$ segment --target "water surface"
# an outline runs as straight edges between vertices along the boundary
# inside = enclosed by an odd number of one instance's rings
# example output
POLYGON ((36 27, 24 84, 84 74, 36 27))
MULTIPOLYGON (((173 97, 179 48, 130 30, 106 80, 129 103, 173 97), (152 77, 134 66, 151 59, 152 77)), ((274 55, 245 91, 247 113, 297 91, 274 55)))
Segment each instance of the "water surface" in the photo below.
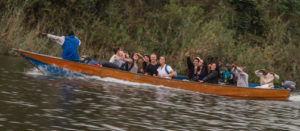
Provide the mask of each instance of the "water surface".
POLYGON ((222 97, 206 95, 163 87, 139 84, 108 78, 102 78, 93 76, 71 77, 64 77, 50 76, 40 72, 29 63, 21 58, 0 56, 0 130, 140 130, 227 130, 300 130, 300 94, 298 90, 291 96, 287 102, 271 101, 237 100, 222 97))

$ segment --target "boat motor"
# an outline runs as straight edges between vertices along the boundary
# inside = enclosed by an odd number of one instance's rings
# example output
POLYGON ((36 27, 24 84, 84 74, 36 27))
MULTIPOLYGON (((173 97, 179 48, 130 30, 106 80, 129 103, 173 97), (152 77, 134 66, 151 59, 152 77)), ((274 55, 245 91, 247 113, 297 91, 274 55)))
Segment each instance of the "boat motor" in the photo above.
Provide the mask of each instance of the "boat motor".
POLYGON ((296 83, 292 81, 285 81, 281 84, 282 88, 290 90, 292 93, 296 88, 296 83))

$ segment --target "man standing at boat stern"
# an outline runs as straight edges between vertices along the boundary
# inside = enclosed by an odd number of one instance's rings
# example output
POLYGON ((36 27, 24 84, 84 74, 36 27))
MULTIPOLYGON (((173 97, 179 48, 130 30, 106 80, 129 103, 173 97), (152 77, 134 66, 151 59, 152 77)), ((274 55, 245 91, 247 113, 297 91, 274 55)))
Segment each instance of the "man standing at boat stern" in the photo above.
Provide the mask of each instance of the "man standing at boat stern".
POLYGON ((51 34, 41 33, 42 36, 46 36, 51 40, 61 45, 62 47, 62 58, 66 60, 75 61, 79 61, 78 48, 81 42, 80 41, 77 37, 74 36, 74 31, 71 30, 68 36, 56 36, 51 34))

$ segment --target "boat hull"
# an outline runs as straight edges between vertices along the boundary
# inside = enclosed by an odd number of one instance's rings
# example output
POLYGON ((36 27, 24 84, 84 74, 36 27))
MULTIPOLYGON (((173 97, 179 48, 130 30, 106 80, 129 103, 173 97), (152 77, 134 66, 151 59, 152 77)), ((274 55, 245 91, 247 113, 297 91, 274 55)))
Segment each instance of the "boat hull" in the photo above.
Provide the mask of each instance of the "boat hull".
POLYGON ((180 89, 189 91, 222 96, 228 97, 236 99, 243 99, 264 100, 277 100, 286 101, 289 96, 290 92, 289 90, 277 89, 268 89, 248 88, 232 86, 211 84, 202 83, 185 81, 169 79, 166 79, 139 74, 132 73, 124 71, 101 67, 94 66, 80 63, 61 59, 61 58, 54 57, 21 50, 16 50, 19 54, 28 60, 36 66, 44 65, 52 67, 48 71, 53 73, 58 72, 65 69, 76 72, 85 74, 98 76, 103 77, 109 77, 129 81, 133 82, 150 84, 155 85, 160 85, 168 87, 180 89))

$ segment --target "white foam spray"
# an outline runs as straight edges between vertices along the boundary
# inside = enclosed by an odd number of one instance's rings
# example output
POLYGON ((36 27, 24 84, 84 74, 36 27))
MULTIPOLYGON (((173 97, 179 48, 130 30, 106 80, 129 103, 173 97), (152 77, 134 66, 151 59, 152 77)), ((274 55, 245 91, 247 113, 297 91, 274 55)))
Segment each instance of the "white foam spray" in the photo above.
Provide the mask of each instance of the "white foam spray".
MULTIPOLYGON (((98 76, 90 76, 86 75, 82 77, 82 79, 87 80, 94 80, 108 82, 112 82, 126 85, 133 86, 156 86, 154 85, 143 83, 139 83, 127 81, 113 78, 107 77, 103 78, 98 76)), ((162 87, 164 86, 160 86, 158 87, 162 87)))
MULTIPOLYGON (((64 78, 71 79, 79 80, 77 79, 88 81, 92 80, 108 82, 116 83, 132 86, 144 86, 161 87, 165 87, 163 86, 159 86, 143 83, 139 83, 127 81, 113 78, 109 77, 105 77, 105 78, 97 76, 83 75, 85 74, 79 75, 81 76, 76 75, 72 75, 72 73, 70 73, 64 78)), ((33 68, 25 72, 26 75, 35 76, 47 76, 50 75, 44 72, 40 72, 42 71, 36 68, 33 68)))
POLYGON ((35 68, 33 68, 27 71, 25 71, 26 76, 27 75, 34 76, 42 76, 47 74, 43 72, 42 73, 39 69, 35 68))
POLYGON ((298 94, 293 94, 287 99, 290 101, 300 101, 300 95, 298 94))

